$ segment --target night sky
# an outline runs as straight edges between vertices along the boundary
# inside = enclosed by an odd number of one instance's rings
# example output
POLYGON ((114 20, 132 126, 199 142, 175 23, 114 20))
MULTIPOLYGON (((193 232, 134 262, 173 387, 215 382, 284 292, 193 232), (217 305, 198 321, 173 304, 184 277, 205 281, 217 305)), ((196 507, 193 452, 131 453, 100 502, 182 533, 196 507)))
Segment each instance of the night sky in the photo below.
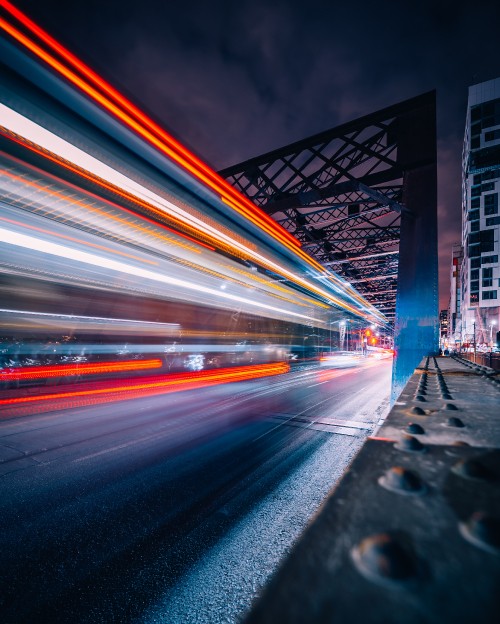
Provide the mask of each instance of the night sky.
POLYGON ((440 309, 447 307, 449 292, 449 268, 452 242, 460 240, 461 153, 465 119, 468 86, 500 76, 500 1, 478 0, 472 3, 435 1, 405 2, 254 0, 139 0, 13 0, 15 4, 136 102, 217 170, 427 91, 437 88, 438 110, 440 309))

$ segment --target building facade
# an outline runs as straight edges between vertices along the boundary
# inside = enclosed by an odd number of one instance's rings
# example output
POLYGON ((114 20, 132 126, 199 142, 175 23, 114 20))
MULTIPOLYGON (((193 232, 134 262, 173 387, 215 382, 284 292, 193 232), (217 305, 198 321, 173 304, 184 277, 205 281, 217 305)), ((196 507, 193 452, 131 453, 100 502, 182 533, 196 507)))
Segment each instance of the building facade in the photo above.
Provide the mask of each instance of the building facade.
POLYGON ((447 341, 449 348, 459 348, 462 341, 462 328, 461 307, 462 303, 461 296, 461 271, 463 260, 463 248, 461 243, 454 243, 452 247, 452 254, 450 274, 450 295, 448 311, 448 330, 447 341))
POLYGON ((440 310, 439 319, 440 346, 442 349, 447 348, 448 340, 448 310, 446 309, 440 310))
POLYGON ((462 198, 462 239, 464 251, 460 277, 461 303, 461 339, 463 344, 473 344, 480 349, 489 349, 494 343, 500 320, 500 272, 499 255, 500 220, 498 196, 500 189, 500 78, 471 86, 469 92, 463 155, 462 198))

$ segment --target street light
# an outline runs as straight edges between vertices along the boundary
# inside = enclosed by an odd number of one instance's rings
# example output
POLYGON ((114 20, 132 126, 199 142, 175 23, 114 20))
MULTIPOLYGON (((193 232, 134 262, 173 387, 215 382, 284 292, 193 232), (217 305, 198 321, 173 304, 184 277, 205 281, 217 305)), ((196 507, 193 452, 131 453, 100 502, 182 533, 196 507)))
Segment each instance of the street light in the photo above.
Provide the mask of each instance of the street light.
POLYGON ((491 350, 493 347, 493 327, 496 326, 497 322, 495 319, 492 319, 490 323, 490 344, 491 350))

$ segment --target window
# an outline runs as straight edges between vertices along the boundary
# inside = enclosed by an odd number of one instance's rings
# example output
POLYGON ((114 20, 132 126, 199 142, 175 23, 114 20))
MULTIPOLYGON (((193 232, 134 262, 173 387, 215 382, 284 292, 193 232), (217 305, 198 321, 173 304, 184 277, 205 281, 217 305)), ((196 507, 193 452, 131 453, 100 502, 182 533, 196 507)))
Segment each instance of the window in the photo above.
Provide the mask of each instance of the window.
POLYGON ((471 201, 470 205, 471 209, 476 209, 480 207, 480 198, 478 197, 471 199, 471 201))
POLYGON ((493 193, 484 196, 484 215, 493 215, 498 214, 498 193, 493 193))
POLYGON ((472 221, 470 225, 470 231, 473 232, 478 232, 480 228, 480 222, 478 221, 472 221))
POLYGON ((496 216, 498 217, 490 217, 486 219, 486 225, 487 227, 500 224, 500 217, 496 216))
POLYGON ((490 300, 497 299, 497 291, 495 290, 492 290, 488 291, 483 291, 482 296, 482 300, 490 300))
POLYGON ((483 288, 488 287, 492 287, 493 285, 493 268, 491 267, 489 268, 483 268, 482 271, 482 286, 483 288))
POLYGON ((473 186, 471 189, 471 198, 480 196, 481 194, 481 185, 477 185, 479 186, 473 186))
POLYGON ((472 258, 470 261, 470 263, 471 269, 476 268, 480 268, 481 264, 481 258, 477 257, 478 258, 472 258))
POLYGON ((479 270, 477 269, 473 270, 471 270, 470 279, 473 280, 478 280, 479 278, 479 270))
POLYGON ((484 181, 488 179, 494 179, 500 177, 500 169, 493 169, 488 171, 481 173, 480 176, 480 180, 484 181))
POLYGON ((472 221, 480 218, 479 210, 473 210, 468 212, 468 220, 472 221))
MULTIPOLYGON (((498 263, 498 255, 493 255, 489 256, 484 256, 482 259, 482 263, 485 264, 494 264, 498 263)), ((471 265, 472 267, 472 262, 471 265)))
POLYGON ((479 299, 479 293, 471 293, 470 298, 470 304, 477 304, 479 299))
POLYGON ((471 122, 473 123, 481 120, 482 114, 482 109, 481 105, 479 105, 471 107, 471 122))
POLYGON ((500 139, 500 130, 499 129, 487 132, 484 134, 485 141, 491 141, 500 139))
POLYGON ((474 292, 478 292, 479 290, 479 280, 475 280, 470 282, 470 289, 471 293, 474 292))
POLYGON ((482 252, 490 252, 494 250, 494 230, 493 229, 489 230, 484 230, 480 232, 480 239, 481 243, 480 247, 482 252))

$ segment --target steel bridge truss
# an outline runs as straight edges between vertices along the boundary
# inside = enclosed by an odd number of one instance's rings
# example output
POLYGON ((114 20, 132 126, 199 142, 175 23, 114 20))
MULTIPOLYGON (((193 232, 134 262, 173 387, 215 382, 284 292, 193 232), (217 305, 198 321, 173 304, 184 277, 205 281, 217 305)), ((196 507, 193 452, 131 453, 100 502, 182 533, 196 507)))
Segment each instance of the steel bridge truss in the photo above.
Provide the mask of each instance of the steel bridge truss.
MULTIPOLYGON (((220 174, 300 240, 304 249, 322 264, 346 279, 395 326, 396 337, 406 328, 426 316, 437 314, 437 226, 435 92, 430 92, 222 170, 220 174), (420 301, 415 300, 415 291, 419 291, 420 301)), ((419 334, 420 351, 431 350, 432 339, 419 334)))

